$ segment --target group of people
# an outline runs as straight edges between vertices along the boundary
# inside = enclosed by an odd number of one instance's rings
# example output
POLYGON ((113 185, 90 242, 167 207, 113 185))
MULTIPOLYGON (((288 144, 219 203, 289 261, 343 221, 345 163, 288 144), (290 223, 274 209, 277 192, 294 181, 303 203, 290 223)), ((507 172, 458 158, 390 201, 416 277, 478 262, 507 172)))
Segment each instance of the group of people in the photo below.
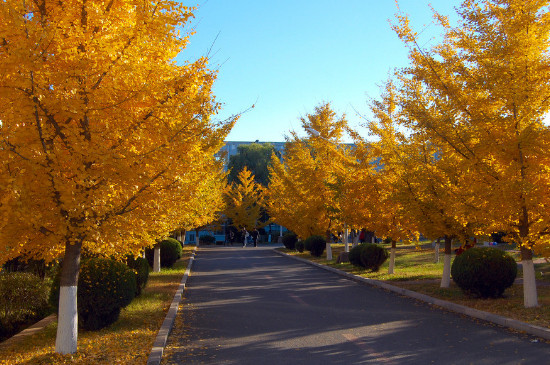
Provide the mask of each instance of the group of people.
MULTIPOLYGON (((241 229, 241 233, 243 240, 243 248, 246 247, 247 243, 248 243, 249 237, 252 237, 254 247, 257 247, 260 235, 260 234, 257 228, 256 228, 250 233, 243 227, 242 231, 241 229)), ((231 229, 228 236, 230 245, 232 246, 235 240, 235 232, 231 229)))

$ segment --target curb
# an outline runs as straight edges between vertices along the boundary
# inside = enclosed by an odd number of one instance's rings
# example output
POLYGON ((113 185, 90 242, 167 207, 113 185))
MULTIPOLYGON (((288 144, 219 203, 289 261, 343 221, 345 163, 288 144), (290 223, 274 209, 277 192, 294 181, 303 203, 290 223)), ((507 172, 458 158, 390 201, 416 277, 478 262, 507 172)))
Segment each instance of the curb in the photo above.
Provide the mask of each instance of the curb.
POLYGON ((50 315, 37 322, 31 326, 25 329, 0 343, 0 346, 6 345, 25 338, 26 337, 36 333, 42 330, 51 323, 57 320, 57 314, 50 314, 50 315))
POLYGON ((429 296, 373 279, 365 278, 337 269, 310 261, 309 260, 287 254, 274 249, 273 251, 280 255, 329 271, 354 281, 382 288, 393 292, 405 296, 464 315, 496 324, 505 327, 519 331, 545 339, 550 341, 550 329, 543 327, 534 325, 487 312, 468 307, 458 304, 435 298, 429 296))
POLYGON ((184 275, 176 292, 167 314, 154 342, 153 346, 147 361, 147 365, 160 365, 164 349, 166 345, 167 339, 172 329, 182 297, 182 295, 185 289, 186 282, 190 274, 191 269, 197 249, 196 246, 192 253, 184 275))

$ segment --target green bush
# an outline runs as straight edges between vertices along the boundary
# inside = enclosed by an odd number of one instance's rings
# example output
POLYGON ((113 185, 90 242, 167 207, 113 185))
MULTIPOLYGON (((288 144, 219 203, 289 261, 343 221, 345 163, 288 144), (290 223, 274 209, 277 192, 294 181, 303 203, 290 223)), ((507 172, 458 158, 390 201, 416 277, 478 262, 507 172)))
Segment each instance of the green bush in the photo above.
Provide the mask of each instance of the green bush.
MULTIPOLYGON (((167 238, 159 243, 160 247, 160 261, 161 267, 172 267, 177 260, 182 257, 182 248, 181 244, 178 240, 171 238, 167 238)), ((152 268, 153 267, 154 249, 152 248, 147 248, 145 251, 147 260, 152 268)))
POLYGON ((314 235, 307 238, 304 243, 305 248, 309 251, 310 251, 311 255, 315 257, 320 257, 323 253, 326 247, 326 241, 324 237, 319 235, 314 235))
MULTIPOLYGON (((88 330, 98 330, 112 324, 118 319, 121 309, 127 306, 135 296, 136 290, 136 277, 133 271, 123 263, 108 259, 98 258, 92 258, 82 262, 79 273, 77 297, 79 327, 88 330)), ((50 297, 50 303, 58 310, 59 294, 59 275, 56 276, 50 297)))
POLYGON ((297 241, 295 244, 295 248, 298 252, 303 253, 305 249, 305 246, 303 241, 297 241))
POLYGON ((361 243, 356 246, 351 248, 349 252, 349 260, 352 265, 356 266, 363 267, 363 264, 361 260, 361 252, 364 247, 367 243, 361 243))
POLYGON ((388 252, 386 248, 378 244, 366 243, 361 250, 360 255, 360 259, 362 263, 362 266, 374 272, 378 271, 380 267, 386 261, 389 256, 388 252))
POLYGON ((465 251, 454 259, 451 269, 451 273, 453 280, 461 289, 465 294, 483 298, 496 298, 502 296, 503 292, 514 283, 517 273, 517 264, 513 258, 506 252, 492 247, 474 247, 465 251))
POLYGON ((50 308, 48 304, 48 297, 50 289, 48 282, 42 280, 36 275, 26 272, 7 272, 0 274, 0 339, 7 338, 16 333, 26 325, 31 324, 49 314, 50 308))
POLYGON ((296 234, 292 232, 287 232, 283 235, 282 240, 282 242, 285 247, 290 250, 294 250, 298 239, 296 234))
POLYGON ((216 240, 214 236, 210 235, 202 235, 204 236, 200 236, 199 241, 200 244, 214 244, 216 240))
POLYGON ((134 271, 136 279, 136 296, 139 296, 145 287, 148 280, 149 274, 149 266, 148 262, 145 258, 141 257, 135 258, 133 256, 129 256, 126 263, 128 267, 134 271))

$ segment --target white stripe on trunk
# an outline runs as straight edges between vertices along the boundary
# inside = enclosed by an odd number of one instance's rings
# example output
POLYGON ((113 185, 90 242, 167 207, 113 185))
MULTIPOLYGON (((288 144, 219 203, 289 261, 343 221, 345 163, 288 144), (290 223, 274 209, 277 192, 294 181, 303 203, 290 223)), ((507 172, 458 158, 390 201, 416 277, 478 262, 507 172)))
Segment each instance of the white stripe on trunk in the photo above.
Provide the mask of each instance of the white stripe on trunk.
POLYGON ((56 347, 55 349, 57 353, 66 354, 76 353, 77 349, 78 325, 77 302, 77 286, 61 286, 60 289, 59 302, 58 321, 56 341, 56 347))
POLYGON ((446 253, 444 256, 444 262, 443 273, 440 287, 444 288, 448 288, 450 286, 450 282, 451 262, 451 254, 446 253))
POLYGON ((537 290, 536 285, 535 273, 534 264, 532 259, 528 260, 522 260, 523 278, 524 306, 527 308, 536 307, 538 306, 537 290))
POLYGON ((159 272, 161 271, 160 258, 160 247, 155 247, 154 249, 153 268, 153 272, 159 272))

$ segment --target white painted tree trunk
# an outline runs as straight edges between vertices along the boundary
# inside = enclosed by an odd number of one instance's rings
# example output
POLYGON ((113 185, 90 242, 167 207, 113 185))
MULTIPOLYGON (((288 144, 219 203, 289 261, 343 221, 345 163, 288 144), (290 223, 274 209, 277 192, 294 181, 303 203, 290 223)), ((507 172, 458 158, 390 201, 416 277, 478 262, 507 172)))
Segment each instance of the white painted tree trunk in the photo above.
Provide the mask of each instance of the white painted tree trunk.
POLYGON ((538 301, 536 283, 534 264, 532 259, 520 261, 522 262, 523 276, 523 283, 524 305, 526 308, 537 307, 538 305, 538 301))
POLYGON ((444 257, 444 262, 443 273, 440 287, 445 288, 449 288, 450 284, 451 261, 452 255, 450 254, 445 254, 444 257))
POLYGON ((154 247, 153 267, 153 272, 159 272, 161 271, 160 258, 160 247, 154 247))
POLYGON ((390 251, 390 258, 388 274, 390 274, 390 275, 394 273, 395 260, 396 252, 396 248, 394 247, 392 247, 390 251))
POLYGON ((68 354, 75 353, 77 350, 78 324, 77 303, 77 286, 61 286, 60 291, 56 343, 55 352, 63 354, 68 354))
POLYGON ((352 242, 352 247, 356 247, 358 245, 359 241, 359 234, 356 233, 354 236, 353 243, 352 242))
POLYGON ((374 244, 375 242, 375 237, 373 236, 372 235, 371 242, 372 243, 374 244))
POLYGON ((326 259, 328 260, 332 260, 332 253, 331 246, 330 242, 326 242, 326 259))
POLYGON ((349 231, 346 224, 345 223, 344 236, 344 240, 345 252, 349 252, 349 231))

